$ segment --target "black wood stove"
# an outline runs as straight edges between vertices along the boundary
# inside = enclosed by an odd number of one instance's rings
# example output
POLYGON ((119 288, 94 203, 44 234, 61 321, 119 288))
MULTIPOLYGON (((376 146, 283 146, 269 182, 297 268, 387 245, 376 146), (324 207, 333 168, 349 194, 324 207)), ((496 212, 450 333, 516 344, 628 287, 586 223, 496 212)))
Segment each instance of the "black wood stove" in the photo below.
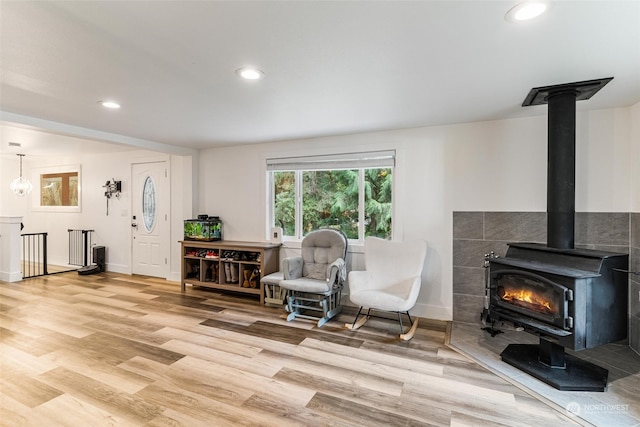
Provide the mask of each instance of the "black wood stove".
POLYGON ((520 244, 512 243, 504 258, 492 258, 490 262, 488 296, 490 320, 508 320, 539 336, 540 345, 512 344, 500 355, 504 361, 561 390, 602 391, 606 388, 608 372, 602 368, 565 353, 565 348, 579 351, 624 339, 627 335, 627 310, 628 300, 627 281, 628 255, 580 249, 557 249, 538 244, 520 244))
POLYGON ((561 390, 584 391, 605 391, 609 372, 605 369, 564 352, 566 348, 578 351, 621 340, 627 337, 628 309, 628 255, 615 253, 574 248, 575 185, 575 104, 577 100, 588 99, 613 78, 532 89, 522 106, 549 103, 549 152, 548 156, 547 245, 528 243, 510 243, 505 257, 487 256, 488 270, 483 318, 486 322, 509 321, 540 337, 540 345, 511 344, 501 354, 502 360, 561 390))

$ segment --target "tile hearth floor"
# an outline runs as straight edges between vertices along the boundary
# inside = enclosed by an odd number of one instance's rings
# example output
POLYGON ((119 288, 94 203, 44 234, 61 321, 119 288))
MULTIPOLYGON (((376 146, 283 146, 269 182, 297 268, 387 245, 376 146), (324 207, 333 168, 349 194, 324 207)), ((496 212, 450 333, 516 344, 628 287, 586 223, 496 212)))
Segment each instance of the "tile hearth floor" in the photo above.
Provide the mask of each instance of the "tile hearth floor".
POLYGON ((481 365, 519 387, 537 396, 542 400, 561 411, 565 411, 578 422, 584 425, 623 427, 640 426, 640 355, 636 354, 625 343, 614 343, 578 352, 567 350, 568 353, 596 364, 609 370, 609 380, 606 392, 580 392, 560 391, 503 362, 499 355, 508 344, 538 344, 538 338, 528 333, 516 331, 507 326, 498 326, 504 333, 492 337, 486 332, 481 330, 483 325, 452 322, 449 346, 461 352, 481 365))

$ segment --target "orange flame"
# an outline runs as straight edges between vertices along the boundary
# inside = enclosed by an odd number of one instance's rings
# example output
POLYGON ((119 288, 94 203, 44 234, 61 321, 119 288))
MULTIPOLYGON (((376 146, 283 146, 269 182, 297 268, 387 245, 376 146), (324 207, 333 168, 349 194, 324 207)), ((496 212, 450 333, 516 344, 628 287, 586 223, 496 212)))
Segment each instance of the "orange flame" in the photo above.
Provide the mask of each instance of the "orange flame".
POLYGON ((530 308, 537 309, 540 311, 545 312, 545 311, 553 313, 555 310, 551 307, 551 303, 532 292, 527 290, 518 290, 514 291, 504 289, 501 298, 503 300, 518 303, 516 302, 526 303, 530 308))

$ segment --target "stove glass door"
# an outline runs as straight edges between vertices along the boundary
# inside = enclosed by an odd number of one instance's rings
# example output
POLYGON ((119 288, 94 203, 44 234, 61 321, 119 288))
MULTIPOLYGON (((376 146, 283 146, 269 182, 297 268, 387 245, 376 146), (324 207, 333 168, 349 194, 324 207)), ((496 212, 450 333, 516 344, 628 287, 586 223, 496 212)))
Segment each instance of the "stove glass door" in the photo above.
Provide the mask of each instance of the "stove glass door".
POLYGON ((499 306, 554 325, 566 329, 570 326, 565 320, 568 313, 568 301, 571 297, 571 290, 544 277, 526 271, 516 270, 503 270, 492 274, 491 301, 499 306))

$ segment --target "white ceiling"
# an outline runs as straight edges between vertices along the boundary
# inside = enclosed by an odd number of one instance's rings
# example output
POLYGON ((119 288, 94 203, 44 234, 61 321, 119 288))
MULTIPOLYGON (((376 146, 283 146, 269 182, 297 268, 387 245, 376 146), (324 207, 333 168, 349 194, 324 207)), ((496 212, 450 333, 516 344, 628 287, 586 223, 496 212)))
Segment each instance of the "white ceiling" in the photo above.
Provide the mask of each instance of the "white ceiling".
MULTIPOLYGON (((580 110, 630 106, 640 101, 640 1, 556 1, 538 21, 521 24, 506 22, 503 15, 518 1, 131 1, 0 1, 1 93, 2 153, 10 137, 18 141, 25 126, 13 127, 14 123, 102 141, 124 140, 134 146, 150 142, 197 149, 208 147, 508 118, 546 113, 546 106, 520 107, 528 91, 534 87, 614 76, 614 80, 590 100, 577 103, 580 110), (241 81, 233 72, 245 64, 259 67, 267 76, 258 82, 241 81), (97 105, 97 101, 109 98, 122 103, 122 109, 111 112, 97 105)), ((26 133, 22 142, 26 149, 39 150, 26 133)))

